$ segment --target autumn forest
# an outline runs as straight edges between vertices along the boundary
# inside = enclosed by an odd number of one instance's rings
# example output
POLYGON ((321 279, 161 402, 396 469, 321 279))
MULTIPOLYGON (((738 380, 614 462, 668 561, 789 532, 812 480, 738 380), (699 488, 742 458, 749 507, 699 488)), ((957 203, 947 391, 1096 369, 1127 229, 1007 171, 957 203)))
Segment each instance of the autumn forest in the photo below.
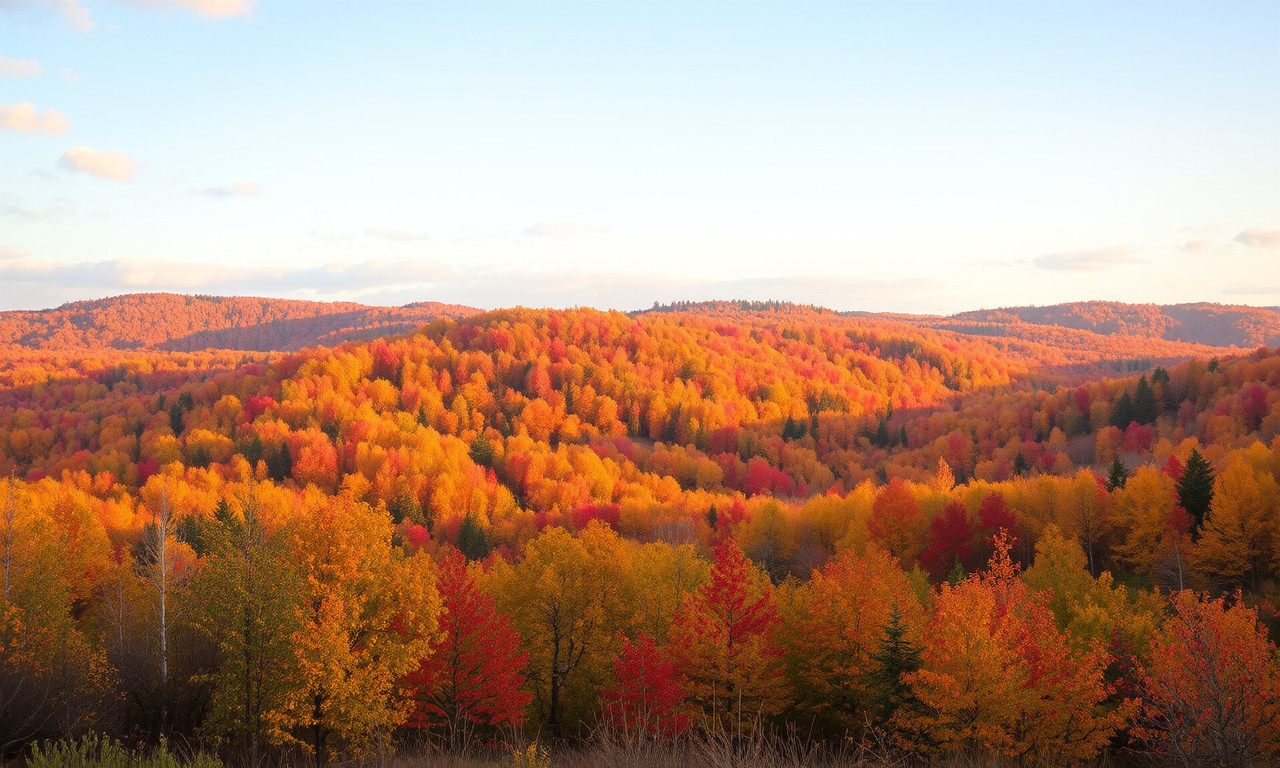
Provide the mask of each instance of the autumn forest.
POLYGON ((210 766, 297 765, 450 758, 453 765, 553 765, 606 747, 645 764, 765 765, 767 753, 789 765, 949 765, 1268 765, 1280 755, 1280 310, 1207 304, 1164 306, 1096 302, 933 316, 848 313, 778 302, 677 303, 628 314, 588 309, 483 311, 440 303, 400 307, 145 294, 0 316, 0 764, 51 766, 117 750, 210 766))

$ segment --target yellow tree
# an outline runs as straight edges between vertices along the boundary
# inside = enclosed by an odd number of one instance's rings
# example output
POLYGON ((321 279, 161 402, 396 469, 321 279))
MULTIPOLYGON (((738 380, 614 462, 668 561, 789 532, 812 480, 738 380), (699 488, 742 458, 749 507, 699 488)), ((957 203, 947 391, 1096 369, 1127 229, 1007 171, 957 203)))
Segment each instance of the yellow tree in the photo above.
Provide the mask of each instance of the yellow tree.
POLYGON ((1194 556, 1197 568, 1207 581, 1222 588, 1257 586, 1272 570, 1277 534, 1276 500, 1280 497, 1280 489, 1271 474, 1258 475, 1239 453, 1233 454, 1227 466, 1218 477, 1214 487, 1214 493, 1194 556))
POLYGON ((896 605, 904 624, 916 631, 923 625, 923 610, 908 578, 891 555, 872 547, 862 558, 847 551, 813 575, 808 583, 796 587, 781 609, 784 622, 781 634, 785 649, 788 674, 798 708, 846 730, 860 729, 872 704, 869 678, 880 666, 872 659, 885 635, 885 628, 896 605))
POLYGON ((292 650, 293 637, 298 628, 297 605, 302 587, 297 570, 292 567, 290 539, 294 532, 287 526, 288 513, 280 508, 281 498, 263 494, 253 484, 240 489, 205 527, 204 537, 209 550, 192 584, 192 624, 216 645, 220 652, 220 664, 208 677, 212 687, 209 709, 201 730, 216 738, 229 736, 238 742, 250 764, 258 763, 260 746, 279 744, 288 739, 283 729, 284 711, 290 695, 303 685, 292 650))
POLYGON ((292 642, 294 661, 305 684, 289 693, 280 719, 297 741, 312 751, 317 765, 325 764, 333 752, 366 753, 376 739, 407 719, 413 704, 399 682, 427 656, 436 631, 439 604, 429 560, 421 554, 408 558, 392 542, 393 527, 388 514, 345 496, 329 497, 309 488, 297 526, 292 557, 301 587, 292 642))
POLYGON ((1034 763, 1054 755, 1082 761, 1094 758, 1123 722, 1128 711, 1102 707, 1109 691, 1103 677, 1107 656, 1097 644, 1083 651, 1073 649, 1067 637, 1058 630, 1045 603, 1029 593, 1008 557, 1009 542, 1000 536, 987 573, 975 575, 956 586, 942 584, 925 636, 922 670, 907 676, 926 712, 902 714, 904 730, 922 732, 944 752, 1001 754, 1034 763))
POLYGON ((594 521, 575 537, 561 527, 550 527, 526 545, 523 559, 513 567, 499 561, 489 579, 500 608, 510 616, 528 654, 528 679, 541 720, 553 734, 559 734, 572 721, 583 722, 592 717, 618 643, 616 635, 633 615, 630 565, 625 545, 611 528, 594 521))
POLYGON ((1140 467, 1130 478, 1125 486, 1114 493, 1115 516, 1122 538, 1114 546, 1115 553, 1123 563, 1137 570, 1151 573, 1155 571, 1170 530, 1169 522, 1175 506, 1174 485, 1172 479, 1152 465, 1140 467))

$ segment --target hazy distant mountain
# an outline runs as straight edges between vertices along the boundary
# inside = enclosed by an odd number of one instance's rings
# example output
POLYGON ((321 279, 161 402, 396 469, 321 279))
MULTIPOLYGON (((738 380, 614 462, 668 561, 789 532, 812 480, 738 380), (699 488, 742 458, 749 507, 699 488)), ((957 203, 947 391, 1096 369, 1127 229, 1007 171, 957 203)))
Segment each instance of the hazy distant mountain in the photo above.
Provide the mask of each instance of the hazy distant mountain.
POLYGON ((1280 313, 1275 308, 1199 303, 1164 305, 1093 301, 1038 307, 1017 307, 959 313, 949 318, 951 322, 1007 326, 1022 323, 1078 329, 1105 335, 1122 335, 1141 336, 1210 345, 1249 348, 1280 345, 1280 313))
POLYGON ((399 307, 377 307, 347 302, 334 303, 250 297, 191 296, 162 293, 124 295, 98 300, 69 303, 50 310, 0 312, 0 345, 50 350, 95 348, 191 351, 209 348, 261 351, 290 350, 407 332, 440 317, 460 318, 480 313, 476 308, 435 302, 414 303, 399 307))
MULTIPOLYGON (((113 349, 285 351, 407 333, 440 317, 462 318, 481 314, 481 309, 429 301, 396 307, 378 307, 349 302, 320 302, 250 297, 222 297, 151 293, 71 303, 49 310, 0 312, 0 346, 48 350, 113 349)), ((839 316, 877 319, 969 335, 1003 338, 1112 357, 1133 357, 1145 339, 1155 345, 1147 353, 1161 358, 1205 354, 1212 348, 1280 346, 1280 310, 1204 303, 1168 305, 1085 302, 1042 307, 1016 307, 965 312, 950 316, 847 312, 839 316)), ((659 305, 635 314, 678 312, 725 317, 756 314, 837 318, 837 313, 821 307, 773 301, 707 301, 659 305)))

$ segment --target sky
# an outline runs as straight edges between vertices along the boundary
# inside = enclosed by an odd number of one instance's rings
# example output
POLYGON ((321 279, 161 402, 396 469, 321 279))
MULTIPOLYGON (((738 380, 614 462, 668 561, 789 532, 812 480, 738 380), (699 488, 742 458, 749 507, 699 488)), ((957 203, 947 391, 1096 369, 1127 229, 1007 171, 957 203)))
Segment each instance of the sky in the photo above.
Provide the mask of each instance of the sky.
POLYGON ((168 291, 398 304, 432 300, 491 308, 510 305, 634 309, 677 300, 780 299, 850 310, 947 313, 971 309, 1088 300, 1280 305, 1280 3, 1155 1, 725 2, 402 2, 307 0, 0 0, 0 310, 35 309, 122 293, 168 291))

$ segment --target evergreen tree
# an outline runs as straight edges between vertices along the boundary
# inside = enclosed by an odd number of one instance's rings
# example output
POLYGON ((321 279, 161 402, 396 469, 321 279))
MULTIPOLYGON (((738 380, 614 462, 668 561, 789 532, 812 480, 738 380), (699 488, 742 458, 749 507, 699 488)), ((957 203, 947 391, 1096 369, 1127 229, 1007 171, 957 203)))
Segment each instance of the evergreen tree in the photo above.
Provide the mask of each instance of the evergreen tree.
POLYGON ((964 567, 959 558, 956 558, 951 569, 948 573, 946 580, 950 585, 955 586, 962 582, 968 577, 964 567))
POLYGON ((1182 476, 1176 487, 1180 504, 1192 518, 1193 523, 1192 534, 1197 536, 1213 498, 1215 478, 1212 467, 1197 449, 1193 449, 1186 462, 1182 476))
POLYGON ((882 420, 879 424, 873 438, 873 444, 879 447, 889 447, 891 439, 887 427, 887 422, 882 420))
POLYGON ((1126 429, 1130 423, 1134 421, 1136 417, 1133 399, 1127 389, 1115 402, 1113 407, 1111 424, 1122 430, 1126 429))
POLYGON ((1030 470, 1030 466, 1023 453, 1019 450, 1014 459, 1012 470, 1014 475, 1018 477, 1026 476, 1030 470))
POLYGON ((282 482, 291 477, 293 464, 292 458, 287 443, 281 443, 279 450, 272 454, 267 463, 268 474, 275 482, 282 482))
POLYGON ((468 561, 481 560, 488 556, 490 549, 486 534, 473 514, 468 513, 464 519, 457 536, 457 546, 468 561))
POLYGON ((181 435, 184 430, 184 411, 179 403, 175 401, 170 408, 168 413, 171 430, 175 436, 181 435))
POLYGON ((485 435, 481 434, 474 439, 470 447, 469 454, 472 461, 481 466, 492 468, 495 456, 495 448, 492 442, 485 435))
POLYGON ((923 664, 921 654, 923 649, 906 638, 907 627, 896 602, 891 610, 889 619, 885 626, 885 636, 880 642, 877 650, 871 654, 871 659, 879 665, 868 674, 876 720, 880 724, 886 723, 899 711, 919 711, 924 707, 903 677, 919 670, 923 664))
POLYGON ((1107 487, 1109 491, 1114 491, 1120 488, 1124 488, 1127 482, 1129 475, 1128 470, 1117 456, 1113 461, 1107 483, 1107 487))
POLYGON ((1159 409, 1152 389, 1145 375, 1140 378, 1136 389, 1133 403, 1134 409, 1134 419, 1141 424, 1150 424, 1155 422, 1159 415, 1159 409))

